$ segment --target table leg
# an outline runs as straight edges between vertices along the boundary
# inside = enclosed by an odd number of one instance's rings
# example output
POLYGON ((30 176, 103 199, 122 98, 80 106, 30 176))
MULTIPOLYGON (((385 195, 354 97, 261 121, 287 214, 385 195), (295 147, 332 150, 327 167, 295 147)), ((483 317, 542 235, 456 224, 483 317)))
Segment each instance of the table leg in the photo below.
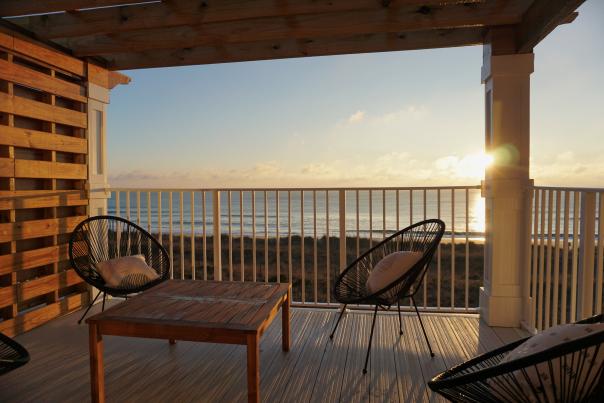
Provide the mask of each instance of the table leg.
POLYGON ((97 325, 91 323, 89 326, 89 347, 90 351, 91 391, 91 399, 93 403, 102 403, 105 401, 104 380, 103 355, 103 341, 97 325))
POLYGON ((259 382, 260 378, 259 363, 259 338, 257 334, 247 335, 247 373, 248 395, 248 403, 258 403, 260 400, 259 382))
POLYGON ((286 299, 283 303, 281 308, 282 310, 282 347, 283 351, 289 351, 290 347, 290 310, 291 290, 291 286, 288 291, 286 299))

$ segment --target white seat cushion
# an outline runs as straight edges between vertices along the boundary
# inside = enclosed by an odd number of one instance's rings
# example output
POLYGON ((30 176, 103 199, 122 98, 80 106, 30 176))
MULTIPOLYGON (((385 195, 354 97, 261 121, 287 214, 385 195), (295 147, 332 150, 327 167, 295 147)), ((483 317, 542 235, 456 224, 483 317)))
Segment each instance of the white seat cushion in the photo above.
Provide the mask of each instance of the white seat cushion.
POLYGON ((391 284, 400 278, 421 259, 424 254, 420 252, 404 251, 398 251, 390 254, 386 256, 377 263, 371 272, 366 282, 366 286, 369 292, 373 293, 377 292, 391 284))
MULTIPOLYGON (((604 323, 596 323, 594 324, 573 324, 561 325, 550 328, 532 337, 508 353, 499 363, 502 364, 539 353, 548 349, 597 333, 604 333, 604 323)), ((552 360, 552 372, 551 374, 548 360, 526 368, 526 377, 519 370, 513 373, 519 385, 527 395, 533 396, 532 401, 556 401, 554 393, 554 385, 560 386, 563 382, 560 367, 563 361, 560 357, 552 360), (535 398, 531 388, 531 384, 536 388, 539 398, 535 398)), ((572 360, 565 360, 564 373, 572 378, 586 377, 587 385, 591 385, 598 371, 589 369, 589 365, 572 367, 572 360)), ((600 368, 604 359, 604 347, 601 346, 599 352, 595 356, 595 346, 587 350, 587 361, 594 360, 594 368, 600 368)), ((495 390, 499 387, 495 382, 489 382, 495 390)), ((579 381, 580 385, 585 383, 579 381)))
POLYGON ((158 279, 159 277, 155 270, 148 266, 143 255, 134 255, 132 256, 120 257, 97 263, 96 266, 97 270, 108 286, 114 288, 124 288, 124 280, 131 278, 136 278, 138 283, 146 283, 158 279))

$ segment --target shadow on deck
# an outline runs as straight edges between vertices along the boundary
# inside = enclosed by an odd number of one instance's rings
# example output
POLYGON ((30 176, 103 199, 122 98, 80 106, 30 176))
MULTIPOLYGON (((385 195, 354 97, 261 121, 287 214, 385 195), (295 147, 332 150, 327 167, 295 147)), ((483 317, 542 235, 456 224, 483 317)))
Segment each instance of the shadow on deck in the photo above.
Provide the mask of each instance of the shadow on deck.
MULTIPOLYGON (((408 402, 440 400, 428 390, 426 383, 433 375, 466 359, 522 337, 523 333, 516 329, 490 328, 473 315, 423 314, 436 357, 430 358, 417 318, 408 314, 403 316, 404 336, 398 336, 398 316, 388 313, 380 314, 377 321, 368 373, 363 376, 362 371, 371 322, 371 313, 351 312, 345 316, 332 343, 328 336, 336 317, 336 311, 298 308, 292 310, 292 344, 290 353, 281 352, 280 314, 261 339, 261 398, 267 402, 374 402, 408 402)), ((183 342, 170 346, 167 341, 105 336, 105 377, 107 402, 246 402, 246 352, 244 346, 183 342)), ((81 311, 53 321, 17 338, 31 353, 31 363, 0 378, 0 402, 81 402, 90 401, 88 343, 87 325, 76 325, 81 311)))

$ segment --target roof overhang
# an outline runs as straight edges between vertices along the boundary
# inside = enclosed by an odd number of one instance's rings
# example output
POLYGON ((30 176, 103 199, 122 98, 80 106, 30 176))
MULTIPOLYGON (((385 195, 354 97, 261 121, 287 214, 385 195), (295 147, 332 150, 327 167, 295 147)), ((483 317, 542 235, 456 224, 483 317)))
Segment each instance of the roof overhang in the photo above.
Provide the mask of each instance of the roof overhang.
POLYGON ((330 55, 423 49, 484 44, 489 31, 502 28, 513 34, 512 52, 527 53, 557 26, 573 20, 576 8, 585 0, 282 0, 181 0, 159 1, 124 0, 57 0, 45 2, 37 0, 3 0, 0 6, 0 17, 41 40, 59 46, 78 58, 92 58, 109 69, 116 70, 330 55))

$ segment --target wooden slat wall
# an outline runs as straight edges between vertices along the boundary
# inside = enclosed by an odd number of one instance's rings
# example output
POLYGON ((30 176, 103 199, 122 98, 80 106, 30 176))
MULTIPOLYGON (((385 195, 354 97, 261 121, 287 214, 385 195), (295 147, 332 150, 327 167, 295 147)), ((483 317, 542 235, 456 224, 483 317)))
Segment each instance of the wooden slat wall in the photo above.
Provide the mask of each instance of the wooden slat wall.
POLYGON ((68 239, 73 228, 88 215, 86 183, 88 177, 87 160, 87 90, 86 63, 35 43, 0 32, 0 331, 9 335, 15 335, 31 329, 67 312, 78 308, 89 301, 88 287, 70 267, 68 256, 68 239))

